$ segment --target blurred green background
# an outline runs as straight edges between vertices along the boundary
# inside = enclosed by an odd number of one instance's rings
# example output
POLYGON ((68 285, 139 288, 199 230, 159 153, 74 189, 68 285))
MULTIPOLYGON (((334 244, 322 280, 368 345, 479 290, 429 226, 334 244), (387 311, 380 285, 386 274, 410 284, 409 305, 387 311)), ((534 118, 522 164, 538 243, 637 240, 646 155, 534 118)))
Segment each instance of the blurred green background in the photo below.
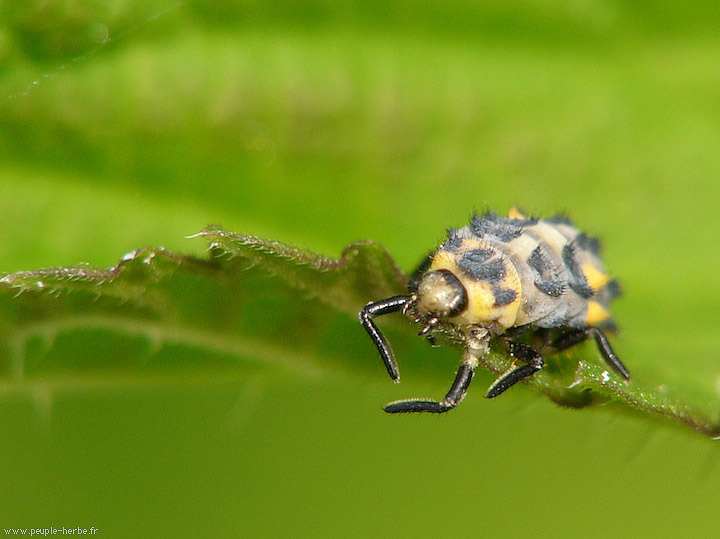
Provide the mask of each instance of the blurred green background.
MULTIPOLYGON (((566 211, 580 227, 603 238, 606 263, 626 292, 613 309, 623 332, 613 341, 638 385, 663 386, 702 400, 720 394, 720 217, 720 11, 713 3, 573 0, 560 2, 374 1, 203 2, 57 1, 0 3, 0 272, 85 262, 108 267, 133 248, 151 244, 201 254, 205 246, 183 238, 214 221, 238 232, 280 239, 335 257, 348 242, 368 237, 384 244, 404 268, 411 269, 451 226, 463 226, 473 209, 505 211, 513 204, 543 214, 566 211)), ((98 537, 340 536, 441 537, 499 536, 596 537, 715 537, 720 523, 720 446, 687 429, 605 410, 564 411, 522 386, 491 402, 481 397, 492 377, 482 373, 461 408, 442 417, 384 416, 379 406, 399 397, 444 395, 460 352, 417 346, 412 357, 399 357, 404 384, 394 386, 352 316, 338 320, 333 353, 353 364, 370 363, 363 371, 295 373, 276 368, 204 368, 201 360, 181 376, 144 373, 96 385, 92 376, 63 390, 29 386, 0 394, 0 524, 4 527, 99 527, 98 537), (438 365, 429 377, 418 363, 438 365)))

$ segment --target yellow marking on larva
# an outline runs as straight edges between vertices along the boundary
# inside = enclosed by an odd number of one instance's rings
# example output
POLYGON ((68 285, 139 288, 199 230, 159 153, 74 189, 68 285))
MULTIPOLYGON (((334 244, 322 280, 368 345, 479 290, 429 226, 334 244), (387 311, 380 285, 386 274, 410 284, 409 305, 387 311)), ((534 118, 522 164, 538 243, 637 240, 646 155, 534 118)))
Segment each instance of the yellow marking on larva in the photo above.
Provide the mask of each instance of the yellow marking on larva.
POLYGON ((461 254, 467 251, 478 249, 487 249, 495 251, 498 250, 489 246, 485 243, 476 238, 466 238, 462 240, 461 245, 456 254, 461 254))
POLYGON ((600 271, 591 263, 584 263, 581 267, 582 270, 590 287, 597 293, 600 289, 608 283, 610 279, 610 276, 600 271))
POLYGON ((522 220, 526 219, 526 216, 520 212, 517 208, 513 206, 509 209, 508 214, 508 218, 513 219, 522 219, 522 220))
POLYGON ((447 270, 456 275, 460 273, 456 263, 456 255, 450 251, 439 250, 434 254, 433 260, 429 269, 435 271, 443 269, 447 270))
POLYGON ((522 300, 522 290, 520 278, 514 265, 509 259, 505 261, 506 274, 504 279, 496 283, 490 283, 486 281, 474 281, 465 277, 456 262, 458 257, 464 252, 477 248, 492 249, 487 244, 475 239, 463 239, 461 247, 457 252, 437 251, 429 269, 435 271, 444 269, 449 271, 459 278, 465 288, 468 295, 468 308, 452 321, 468 325, 481 324, 495 324, 504 330, 515 325, 522 300), (506 305, 496 306, 494 288, 513 289, 517 293, 514 301, 506 305))
POLYGON ((598 324, 609 318, 610 316, 609 312, 602 306, 597 302, 593 301, 589 301, 588 306, 586 318, 586 324, 589 326, 593 326, 598 324))

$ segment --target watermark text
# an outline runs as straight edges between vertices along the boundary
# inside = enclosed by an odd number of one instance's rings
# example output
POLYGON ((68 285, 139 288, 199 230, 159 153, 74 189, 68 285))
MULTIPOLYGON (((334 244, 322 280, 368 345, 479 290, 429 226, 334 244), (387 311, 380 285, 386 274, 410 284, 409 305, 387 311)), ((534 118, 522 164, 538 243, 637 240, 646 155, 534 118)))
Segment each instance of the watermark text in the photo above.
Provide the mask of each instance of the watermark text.
POLYGON ((17 529, 11 528, 3 528, 6 535, 46 536, 51 535, 94 535, 100 530, 96 527, 84 528, 79 527, 73 528, 68 528, 62 527, 60 528, 51 527, 47 528, 21 528, 17 529))

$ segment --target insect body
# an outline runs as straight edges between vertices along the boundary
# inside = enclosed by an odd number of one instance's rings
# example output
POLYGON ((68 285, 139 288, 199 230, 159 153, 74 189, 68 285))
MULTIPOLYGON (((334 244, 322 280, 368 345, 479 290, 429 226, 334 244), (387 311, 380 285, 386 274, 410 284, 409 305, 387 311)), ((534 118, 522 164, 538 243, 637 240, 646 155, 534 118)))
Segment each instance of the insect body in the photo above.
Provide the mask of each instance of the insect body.
POLYGON ((496 337, 507 349, 510 355, 524 363, 503 374, 491 385, 486 396, 491 399, 544 367, 544 357, 530 345, 512 340, 527 332, 544 336, 545 345, 556 351, 564 350, 589 338, 594 339, 604 360, 628 380, 629 372, 613 351, 603 331, 615 328, 608 310, 609 302, 619 294, 619 286, 605 272, 599 256, 599 242, 579 231, 564 216, 550 219, 528 218, 513 208, 507 218, 491 213, 473 217, 469 226, 449 231, 447 240, 424 263, 410 282, 408 294, 369 303, 359 313, 360 321, 376 345, 391 378, 399 382, 398 366, 388 342, 374 323, 373 317, 400 311, 424 326, 418 334, 432 338, 432 331, 452 333, 464 344, 465 352, 454 382, 443 401, 416 399, 396 401, 385 406, 385 412, 445 412, 457 406, 464 398, 479 362, 489 351, 491 338, 496 337))

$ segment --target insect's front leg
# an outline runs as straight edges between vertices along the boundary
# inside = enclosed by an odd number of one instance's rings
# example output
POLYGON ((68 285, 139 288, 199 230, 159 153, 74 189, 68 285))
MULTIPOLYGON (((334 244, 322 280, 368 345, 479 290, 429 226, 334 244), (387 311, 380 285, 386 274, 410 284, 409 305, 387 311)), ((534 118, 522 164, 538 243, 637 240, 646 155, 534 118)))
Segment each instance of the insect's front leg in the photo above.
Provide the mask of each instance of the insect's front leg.
POLYGON ((383 360, 389 375, 395 382, 399 382, 399 373, 398 366, 391 348, 387 340, 377 327, 373 321, 373 317, 401 311, 406 308, 409 298, 408 296, 395 296, 380 301, 368 303, 359 313, 359 320, 375 344, 383 360))
POLYGON ((391 413, 413 413, 417 412, 444 413, 458 406, 465 396, 472 380, 480 357, 488 352, 488 336, 485 330, 472 331, 466 342, 466 350, 452 386, 442 401, 437 401, 425 399, 408 399, 391 402, 384 407, 384 411, 391 413))

